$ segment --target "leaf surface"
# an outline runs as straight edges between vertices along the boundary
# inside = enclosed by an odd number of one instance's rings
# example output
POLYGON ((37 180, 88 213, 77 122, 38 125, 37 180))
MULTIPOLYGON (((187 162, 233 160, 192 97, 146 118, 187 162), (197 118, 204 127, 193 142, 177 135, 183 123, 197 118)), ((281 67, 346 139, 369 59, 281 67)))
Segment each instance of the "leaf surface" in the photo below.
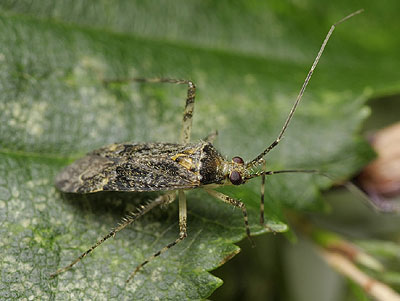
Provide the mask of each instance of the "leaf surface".
MULTIPOLYGON (((223 282, 207 272, 222 264, 240 251, 234 244, 245 236, 241 212, 215 200, 202 191, 188 191, 188 239, 149 264, 128 285, 124 282, 135 266, 178 236, 177 204, 155 210, 99 248, 70 271, 50 280, 48 274, 67 264, 113 227, 125 213, 157 195, 150 194, 99 194, 87 196, 65 196, 56 191, 52 180, 62 167, 91 150, 109 143, 128 141, 154 141, 177 142, 186 92, 181 86, 135 84, 104 86, 101 80, 136 76, 192 79, 198 87, 193 127, 193 141, 200 139, 216 129, 220 132, 215 145, 228 158, 238 155, 249 161, 273 141, 281 128, 329 25, 351 11, 343 6, 320 9, 318 0, 310 2, 308 8, 275 3, 265 4, 261 1, 242 1, 230 6, 227 2, 173 2, 91 1, 72 3, 68 1, 1 1, 0 21, 0 202, 2 277, 0 292, 1 298, 80 299, 121 299, 154 300, 202 299, 210 295, 223 282)), ((300 106, 282 142, 267 158, 268 169, 315 168, 328 172, 338 179, 347 179, 372 157, 365 142, 354 134, 369 111, 362 107, 368 96, 399 92, 397 49, 400 43, 392 18, 391 27, 382 28, 383 10, 372 9, 339 27, 332 38, 300 106)), ((319 196, 319 190, 332 184, 316 176, 292 174, 267 178, 266 219, 277 232, 287 230, 281 209, 288 207, 300 210, 323 210, 325 206, 319 196)), ((247 204, 253 235, 265 232, 258 224, 260 179, 240 187, 221 190, 247 204)))

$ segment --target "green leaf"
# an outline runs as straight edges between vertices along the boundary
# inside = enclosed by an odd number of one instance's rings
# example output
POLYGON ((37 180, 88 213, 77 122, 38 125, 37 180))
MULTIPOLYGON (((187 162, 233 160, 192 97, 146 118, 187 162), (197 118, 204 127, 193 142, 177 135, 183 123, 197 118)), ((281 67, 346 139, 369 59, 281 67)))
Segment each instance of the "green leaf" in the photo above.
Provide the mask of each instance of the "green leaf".
MULTIPOLYGON (((240 251, 234 243, 246 236, 241 213, 199 191, 188 192, 188 239, 150 263, 128 285, 124 282, 137 264, 176 238, 178 231, 176 203, 165 209, 156 209, 131 227, 105 243, 71 270, 54 279, 49 278, 50 273, 67 264, 113 227, 124 214, 155 194, 99 194, 91 196, 65 196, 56 191, 52 180, 62 167, 90 150, 112 142, 135 141, 177 141, 186 91, 184 87, 163 85, 150 86, 137 84, 105 87, 100 80, 136 76, 192 79, 198 86, 193 128, 193 140, 198 140, 217 128, 219 135, 215 144, 227 158, 238 155, 249 161, 272 142, 281 128, 329 25, 353 10, 348 5, 308 3, 308 7, 264 1, 219 2, 155 1, 122 1, 82 1, 75 3, 68 1, 2 1, 0 5, 0 174, 1 267, 2 275, 0 298, 77 299, 202 299, 210 295, 223 282, 207 272, 222 264, 240 251)), ((341 25, 334 34, 305 95, 302 103, 281 144, 267 158, 268 168, 318 168, 340 179, 346 179, 372 157, 364 141, 354 134, 369 111, 362 107, 367 96, 394 93, 400 91, 400 81, 397 76, 399 39, 394 28, 380 24, 398 19, 386 16, 397 10, 379 10, 371 0, 369 11, 341 25)), ((319 189, 328 187, 330 183, 315 176, 295 174, 267 178, 266 217, 276 231, 286 230, 281 208, 290 207, 302 210, 320 210, 325 207, 319 196, 319 189)), ((240 188, 223 190, 232 196, 241 198, 247 204, 253 235, 265 232, 258 224, 259 179, 240 188)))

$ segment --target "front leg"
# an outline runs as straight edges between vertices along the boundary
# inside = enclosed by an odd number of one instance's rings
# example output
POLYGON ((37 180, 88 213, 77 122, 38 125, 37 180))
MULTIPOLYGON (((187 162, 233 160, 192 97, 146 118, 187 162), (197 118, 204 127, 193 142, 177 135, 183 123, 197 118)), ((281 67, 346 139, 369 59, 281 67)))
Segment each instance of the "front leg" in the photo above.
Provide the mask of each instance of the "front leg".
POLYGON ((253 246, 255 246, 250 234, 250 228, 248 222, 248 217, 246 208, 244 203, 240 201, 230 197, 224 194, 217 191, 205 188, 203 189, 212 196, 224 202, 233 206, 241 209, 243 214, 245 227, 247 236, 253 246))

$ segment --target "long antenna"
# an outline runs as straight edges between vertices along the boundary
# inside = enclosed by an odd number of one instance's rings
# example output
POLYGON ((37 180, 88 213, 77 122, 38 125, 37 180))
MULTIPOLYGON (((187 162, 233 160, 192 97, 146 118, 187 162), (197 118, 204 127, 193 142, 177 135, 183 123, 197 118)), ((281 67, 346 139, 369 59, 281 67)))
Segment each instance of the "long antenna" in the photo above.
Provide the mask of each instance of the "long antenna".
POLYGON ((297 97, 295 102, 290 111, 281 131, 275 141, 269 146, 265 150, 249 163, 246 163, 246 166, 249 167, 253 166, 259 163, 261 159, 277 145, 280 141, 289 124, 300 101, 311 77, 315 69, 324 50, 326 45, 336 26, 352 17, 361 13, 365 10, 361 9, 350 14, 332 25, 324 40, 318 53, 306 78, 297 97))

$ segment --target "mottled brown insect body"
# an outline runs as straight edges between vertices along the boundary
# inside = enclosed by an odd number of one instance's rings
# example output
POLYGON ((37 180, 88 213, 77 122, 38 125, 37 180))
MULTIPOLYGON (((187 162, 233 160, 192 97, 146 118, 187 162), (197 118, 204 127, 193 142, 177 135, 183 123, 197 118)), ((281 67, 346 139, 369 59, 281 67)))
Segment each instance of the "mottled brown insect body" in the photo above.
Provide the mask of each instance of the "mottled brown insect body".
POLYGON ((196 88, 193 82, 185 80, 161 79, 146 79, 138 78, 125 80, 105 81, 123 84, 130 81, 160 83, 186 84, 188 88, 183 120, 180 143, 133 143, 113 144, 93 151, 64 169, 56 178, 56 186, 60 191, 70 193, 92 193, 102 191, 130 191, 134 192, 155 191, 164 191, 164 194, 143 206, 136 212, 132 212, 117 225, 114 229, 68 265, 56 271, 52 277, 68 270, 102 243, 132 223, 139 217, 159 205, 171 203, 178 193, 179 199, 179 237, 138 265, 128 279, 128 282, 147 263, 183 240, 187 235, 187 214, 185 190, 202 187, 210 195, 228 204, 241 209, 243 214, 246 233, 250 240, 250 228, 248 222, 247 211, 244 203, 212 189, 212 188, 227 185, 241 185, 253 178, 261 177, 260 223, 271 230, 264 222, 264 190, 265 176, 278 173, 295 172, 304 172, 315 173, 315 170, 291 170, 267 171, 264 156, 278 145, 302 97, 306 87, 319 60, 328 40, 336 25, 361 12, 360 10, 344 18, 332 26, 328 33, 280 132, 275 140, 256 157, 248 162, 237 156, 228 161, 224 159, 211 143, 217 133, 207 136, 203 141, 196 143, 190 143, 190 137, 196 88))
POLYGON ((91 193, 101 191, 164 191, 182 189, 191 189, 208 184, 223 184, 228 177, 231 164, 223 159, 219 152, 208 142, 201 142, 194 144, 175 144, 171 143, 113 144, 93 151, 65 168, 56 178, 56 187, 63 192, 72 193, 91 193))

